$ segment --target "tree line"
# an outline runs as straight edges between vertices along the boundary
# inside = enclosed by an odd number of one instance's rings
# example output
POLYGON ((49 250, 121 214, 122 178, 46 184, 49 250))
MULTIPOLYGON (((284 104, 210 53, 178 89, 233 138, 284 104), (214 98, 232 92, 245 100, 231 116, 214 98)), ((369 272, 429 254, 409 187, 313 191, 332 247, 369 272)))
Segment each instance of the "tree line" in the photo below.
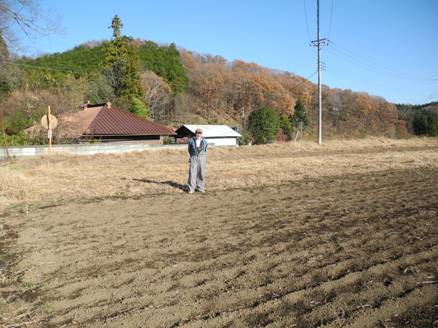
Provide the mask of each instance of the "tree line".
POLYGON ((396 106, 398 110, 400 118, 406 122, 406 126, 408 131, 413 134, 419 135, 434 136, 438 136, 438 102, 432 102, 425 104, 419 105, 401 104, 397 104, 396 106))
MULTIPOLYGON (((159 122, 176 126, 182 123, 220 123, 245 129, 248 141, 259 143, 271 141, 275 139, 290 140, 293 133, 302 130, 305 136, 313 136, 316 130, 317 89, 315 85, 309 80, 289 72, 274 71, 255 64, 238 60, 230 62, 219 56, 203 55, 183 49, 178 49, 175 44, 161 45, 123 35, 121 19, 116 15, 111 22, 112 38, 106 41, 91 41, 65 52, 45 55, 35 58, 12 58, 4 38, 0 34, 0 104, 4 119, 3 125, 8 136, 15 143, 44 142, 44 138, 31 138, 24 132, 37 122, 50 103, 55 115, 78 110, 79 105, 84 102, 99 103, 110 101, 120 108, 159 122), (267 135, 260 137, 256 131, 260 120, 273 123, 267 135)), ((413 118, 382 98, 349 90, 335 89, 323 85, 323 132, 326 137, 362 137, 371 135, 395 137, 407 136, 409 132, 421 134, 423 130, 411 128, 413 118)), ((424 125, 429 126, 430 119, 422 116, 424 125)))
MULTIPOLYGON (((201 55, 188 51, 182 51, 181 56, 188 75, 188 81, 187 92, 181 95, 177 102, 179 115, 186 114, 182 118, 195 120, 200 117, 209 120, 214 120, 242 125, 242 119, 246 121, 252 112, 262 107, 270 108, 280 116, 290 117, 293 113, 298 99, 306 107, 308 115, 308 127, 304 134, 314 135, 316 131, 317 90, 315 84, 304 78, 291 73, 274 71, 256 64, 239 61, 229 62, 218 56, 201 55)), ((322 98, 323 102, 323 132, 325 136, 330 137, 338 136, 345 137, 362 137, 372 135, 378 136, 399 137, 407 134, 405 123, 399 119, 396 107, 382 98, 348 90, 336 89, 323 86, 322 98)))

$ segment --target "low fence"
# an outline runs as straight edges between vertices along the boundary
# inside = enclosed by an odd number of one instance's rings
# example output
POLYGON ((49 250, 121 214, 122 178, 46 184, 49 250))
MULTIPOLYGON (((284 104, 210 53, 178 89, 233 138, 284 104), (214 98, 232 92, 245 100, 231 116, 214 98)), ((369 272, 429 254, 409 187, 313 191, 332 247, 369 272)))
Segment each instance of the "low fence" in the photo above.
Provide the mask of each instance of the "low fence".
POLYGON ((49 151, 49 146, 29 146, 0 148, 0 159, 4 159, 7 158, 7 153, 12 158, 16 157, 37 156, 53 154, 84 155, 102 154, 123 153, 150 150, 177 149, 184 149, 188 146, 185 144, 163 145, 153 145, 142 142, 134 141, 136 142, 116 142, 92 144, 73 144, 53 145, 49 151))

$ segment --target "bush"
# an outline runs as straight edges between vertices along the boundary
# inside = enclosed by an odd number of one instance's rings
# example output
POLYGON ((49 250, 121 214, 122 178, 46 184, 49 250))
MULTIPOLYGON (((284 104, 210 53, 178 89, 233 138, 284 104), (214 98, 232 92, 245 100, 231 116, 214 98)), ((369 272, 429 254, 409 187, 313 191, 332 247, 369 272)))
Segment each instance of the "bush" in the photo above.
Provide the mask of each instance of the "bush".
POLYGON ((5 130, 8 135, 17 135, 21 133, 26 129, 30 127, 33 123, 33 118, 26 115, 22 111, 18 110, 16 110, 5 117, 4 122, 4 126, 5 130))
POLYGON ((419 135, 438 136, 438 112, 430 110, 422 110, 424 111, 419 111, 414 114, 413 121, 412 123, 415 134, 419 135))
POLYGON ((257 110, 251 113, 248 120, 248 129, 252 135, 253 141, 257 144, 265 144, 273 141, 279 129, 280 125, 280 118, 278 114, 270 108, 266 107, 262 107, 257 110))
POLYGON ((288 142, 289 141, 293 138, 292 137, 293 129, 292 124, 287 116, 283 115, 282 115, 280 119, 280 127, 284 135, 286 136, 288 142))
POLYGON ((141 100, 139 98, 133 97, 132 96, 129 106, 129 111, 133 113, 138 116, 145 118, 149 118, 150 115, 149 110, 145 103, 141 100))
POLYGON ((163 144, 166 145, 175 144, 176 142, 175 143, 175 138, 170 136, 164 136, 163 140, 163 144))
MULTIPOLYGON (((39 137, 30 137, 23 133, 19 133, 19 134, 10 135, 6 135, 6 143, 9 147, 13 146, 34 145, 40 145, 47 144, 47 139, 39 137)), ((5 141, 3 135, 4 134, 0 134, 0 147, 4 147, 5 145, 5 141)))
POLYGON ((247 145, 253 142, 251 134, 247 131, 243 131, 241 134, 241 135, 242 136, 237 139, 238 145, 247 145))

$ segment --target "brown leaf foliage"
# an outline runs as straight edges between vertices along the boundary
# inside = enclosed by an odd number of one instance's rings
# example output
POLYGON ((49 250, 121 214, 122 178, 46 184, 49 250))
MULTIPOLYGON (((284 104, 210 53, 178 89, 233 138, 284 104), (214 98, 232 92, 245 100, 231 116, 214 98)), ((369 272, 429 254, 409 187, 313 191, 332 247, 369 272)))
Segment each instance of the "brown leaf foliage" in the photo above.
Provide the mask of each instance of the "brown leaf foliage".
MULTIPOLYGON (((183 50, 181 55, 189 80, 187 95, 189 99, 185 104, 189 104, 190 108, 176 108, 177 111, 190 112, 207 120, 230 121, 236 124, 242 124, 242 116, 247 118, 251 112, 263 106, 270 107, 282 114, 292 115, 296 100, 300 99, 306 107, 310 121, 310 131, 314 131, 316 127, 317 111, 317 94, 316 85, 302 77, 286 72, 273 71, 253 63, 247 63, 240 61, 228 62, 222 57, 206 55, 201 55, 183 50)), ((334 89, 323 86, 323 110, 324 134, 329 136, 360 137, 368 135, 383 135, 391 137, 402 136, 406 134, 406 127, 399 121, 397 111, 394 105, 382 98, 348 90, 334 89)))

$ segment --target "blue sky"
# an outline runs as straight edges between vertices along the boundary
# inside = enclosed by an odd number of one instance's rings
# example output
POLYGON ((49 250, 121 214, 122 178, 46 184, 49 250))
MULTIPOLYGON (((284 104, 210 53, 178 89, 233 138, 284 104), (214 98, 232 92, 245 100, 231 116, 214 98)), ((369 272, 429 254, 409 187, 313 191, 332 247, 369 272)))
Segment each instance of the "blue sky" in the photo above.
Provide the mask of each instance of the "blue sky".
MULTIPOLYGON (((23 53, 31 55, 64 51, 87 41, 109 39, 112 33, 108 28, 114 15, 119 15, 124 23, 123 34, 162 43, 174 42, 177 46, 201 53, 224 56, 227 60, 239 59, 275 69, 286 70, 305 77, 311 76, 316 70, 316 49, 309 46, 309 42, 316 38, 316 0, 197 0, 125 1, 41 0, 41 7, 45 14, 58 21, 63 30, 50 36, 29 39, 23 38, 23 53)), ((321 37, 328 37, 333 42, 322 50, 322 58, 326 68, 322 76, 323 83, 331 87, 367 92, 397 103, 423 103, 438 100, 438 0, 320 0, 321 37)), ((316 74, 310 79, 316 83, 316 74)))

